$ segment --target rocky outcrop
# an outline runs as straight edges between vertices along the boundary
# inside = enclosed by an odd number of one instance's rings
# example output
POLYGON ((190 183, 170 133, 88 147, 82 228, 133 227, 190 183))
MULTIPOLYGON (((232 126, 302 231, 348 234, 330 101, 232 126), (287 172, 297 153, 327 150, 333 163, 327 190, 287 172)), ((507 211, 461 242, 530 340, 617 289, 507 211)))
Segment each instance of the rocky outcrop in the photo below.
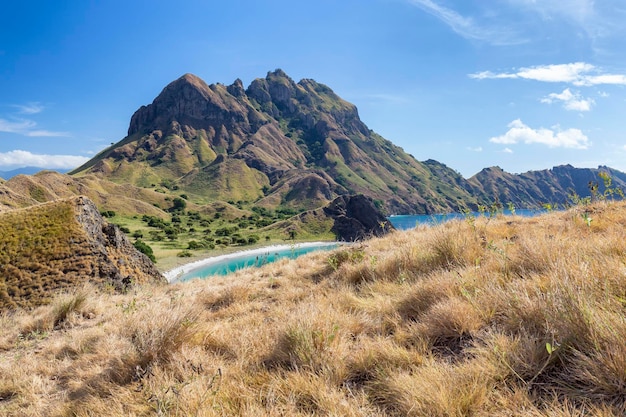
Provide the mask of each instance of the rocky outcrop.
POLYGON ((395 229, 382 213, 376 207, 371 199, 363 195, 352 195, 350 196, 341 196, 332 201, 328 206, 323 209, 324 213, 335 221, 330 231, 334 232, 338 240, 347 241, 356 241, 375 236, 381 236, 386 234, 395 229))
POLYGON ((94 252, 99 258, 99 279, 112 284, 119 289, 134 283, 140 284, 154 282, 165 282, 163 277, 154 264, 147 256, 137 250, 124 233, 120 231, 118 227, 105 221, 100 214, 95 204, 87 198, 82 196, 72 200, 75 204, 76 219, 86 233, 94 252))
POLYGON ((147 257, 138 251, 120 230, 103 219, 94 203, 85 197, 76 197, 0 213, 0 310, 20 307, 27 308, 48 303, 56 292, 78 287, 87 282, 123 291, 135 284, 166 283, 165 279, 147 257))

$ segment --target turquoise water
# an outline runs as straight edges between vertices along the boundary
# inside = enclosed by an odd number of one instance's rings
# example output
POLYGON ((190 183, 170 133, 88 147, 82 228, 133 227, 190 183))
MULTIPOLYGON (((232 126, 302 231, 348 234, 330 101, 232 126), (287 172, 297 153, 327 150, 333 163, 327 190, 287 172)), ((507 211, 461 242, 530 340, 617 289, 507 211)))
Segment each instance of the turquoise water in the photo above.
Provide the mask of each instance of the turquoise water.
MULTIPOLYGON (((461 213, 448 213, 446 214, 420 215, 400 215, 388 217, 390 221, 397 230, 408 230, 416 227, 417 225, 424 224, 430 225, 442 223, 449 220, 456 219, 465 219, 468 215, 461 213)), ((514 214, 526 217, 530 217, 545 213, 545 210, 517 209, 514 214)), ((483 216, 488 218, 490 213, 481 213, 475 212, 471 214, 475 217, 483 216)), ((513 214, 508 210, 504 210, 503 215, 509 215, 513 214)))
POLYGON ((331 250, 338 247, 339 243, 330 243, 326 245, 300 247, 296 245, 291 248, 278 250, 274 250, 258 254, 245 254, 235 255, 226 259, 223 259, 210 264, 193 269, 178 278, 177 281, 186 281, 198 278, 205 278, 217 275, 226 275, 244 268, 255 267, 259 267, 276 261, 283 258, 294 259, 300 256, 311 252, 323 250, 331 250))

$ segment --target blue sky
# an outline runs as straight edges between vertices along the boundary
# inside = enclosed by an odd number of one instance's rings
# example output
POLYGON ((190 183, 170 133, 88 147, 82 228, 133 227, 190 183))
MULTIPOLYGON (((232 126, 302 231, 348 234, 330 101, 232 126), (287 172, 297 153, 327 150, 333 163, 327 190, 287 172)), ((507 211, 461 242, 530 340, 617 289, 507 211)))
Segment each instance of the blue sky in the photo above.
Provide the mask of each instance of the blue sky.
POLYGON ((0 171, 28 165, 52 168, 72 168, 124 136, 134 110, 151 102, 168 83, 190 71, 209 83, 230 84, 239 77, 245 85, 279 67, 297 81, 309 77, 327 85, 358 107, 362 120, 372 129, 421 160, 435 159, 469 177, 485 167, 497 165, 510 172, 519 173, 569 163, 580 168, 606 165, 626 171, 626 6, 622 0, 323 0, 312 2, 262 0, 200 1, 68 0, 61 2, 23 0, 4 4, 0 19, 0 171))

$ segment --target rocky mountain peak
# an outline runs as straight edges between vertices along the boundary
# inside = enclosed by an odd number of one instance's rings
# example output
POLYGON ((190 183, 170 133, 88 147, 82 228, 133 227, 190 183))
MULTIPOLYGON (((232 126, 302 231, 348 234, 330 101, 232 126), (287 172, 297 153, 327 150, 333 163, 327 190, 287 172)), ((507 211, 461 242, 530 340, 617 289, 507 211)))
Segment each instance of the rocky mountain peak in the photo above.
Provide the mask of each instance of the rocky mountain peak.
POLYGON ((232 85, 231 85, 227 87, 227 91, 232 95, 239 98, 244 96, 245 95, 245 91, 242 80, 238 78, 237 78, 232 85))
POLYGON ((207 85, 203 80, 192 74, 186 74, 165 87, 149 106, 141 106, 132 117, 128 132, 129 137, 137 133, 144 134, 157 130, 168 132, 173 121, 182 126, 188 126, 194 129, 205 129, 210 126, 231 125, 242 122, 247 122, 248 105, 242 101, 243 87, 241 80, 237 80, 232 86, 226 87, 220 84, 207 85))

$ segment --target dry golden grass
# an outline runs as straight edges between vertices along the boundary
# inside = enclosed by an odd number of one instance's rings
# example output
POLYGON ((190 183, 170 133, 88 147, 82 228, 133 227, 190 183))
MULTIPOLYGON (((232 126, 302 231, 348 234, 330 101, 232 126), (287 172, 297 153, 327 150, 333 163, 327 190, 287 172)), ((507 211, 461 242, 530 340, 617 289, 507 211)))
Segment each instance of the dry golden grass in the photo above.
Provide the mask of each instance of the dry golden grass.
POLYGON ((534 218, 509 217, 456 221, 435 227, 397 233, 332 253, 318 253, 221 278, 170 285, 137 288, 128 294, 108 294, 89 287, 58 297, 49 305, 30 312, 11 312, 0 316, 0 415, 15 416, 234 416, 544 416, 624 416, 626 410, 626 204, 604 203, 587 208, 593 220, 589 225, 581 216, 583 206, 534 218))

